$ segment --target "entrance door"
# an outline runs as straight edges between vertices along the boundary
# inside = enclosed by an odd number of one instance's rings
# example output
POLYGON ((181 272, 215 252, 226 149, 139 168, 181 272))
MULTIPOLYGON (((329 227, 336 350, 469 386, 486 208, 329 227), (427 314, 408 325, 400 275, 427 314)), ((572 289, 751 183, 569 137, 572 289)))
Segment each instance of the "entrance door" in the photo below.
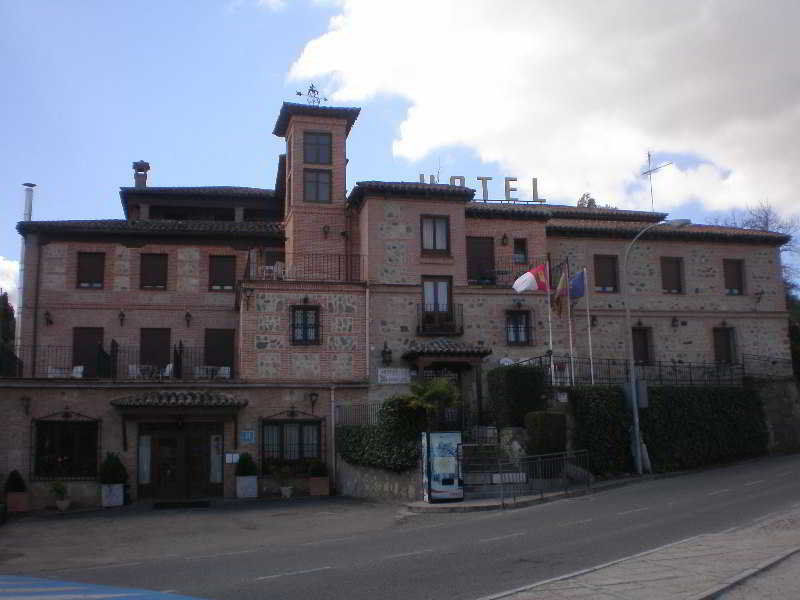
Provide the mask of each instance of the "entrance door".
POLYGON ((165 499, 182 497, 181 491, 184 484, 182 480, 183 471, 180 467, 181 463, 181 441, 178 435, 160 435, 152 437, 152 458, 151 471, 155 497, 165 499))

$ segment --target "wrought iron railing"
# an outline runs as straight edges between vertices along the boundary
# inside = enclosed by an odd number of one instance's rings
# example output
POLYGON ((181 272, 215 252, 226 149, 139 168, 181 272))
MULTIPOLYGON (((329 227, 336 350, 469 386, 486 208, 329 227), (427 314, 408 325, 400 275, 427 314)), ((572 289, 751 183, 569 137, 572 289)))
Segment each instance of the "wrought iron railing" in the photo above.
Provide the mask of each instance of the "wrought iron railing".
POLYGON ((453 304, 448 306, 432 304, 419 304, 417 307, 417 331, 418 335, 463 335, 463 306, 460 304, 453 304))
POLYGON ((236 376, 233 364, 220 365, 207 363, 205 348, 185 347, 180 343, 165 351, 161 357, 143 357, 139 347, 120 346, 113 339, 108 348, 102 346, 76 351, 72 346, 22 346, 17 354, 10 351, 0 351, 0 376, 7 378, 146 380, 225 380, 236 376))
POLYGON ((749 354, 741 354, 741 360, 746 376, 763 378, 766 377, 791 377, 795 376, 795 366, 792 359, 749 354))
POLYGON ((468 261, 468 285, 484 285, 504 287, 510 287, 516 279, 526 271, 530 269, 530 265, 528 261, 519 256, 500 256, 487 261, 475 260, 468 261))
POLYGON ((251 281, 321 281, 354 282, 364 281, 366 272, 364 256, 356 254, 327 254, 305 253, 277 254, 253 251, 249 255, 244 277, 251 281))

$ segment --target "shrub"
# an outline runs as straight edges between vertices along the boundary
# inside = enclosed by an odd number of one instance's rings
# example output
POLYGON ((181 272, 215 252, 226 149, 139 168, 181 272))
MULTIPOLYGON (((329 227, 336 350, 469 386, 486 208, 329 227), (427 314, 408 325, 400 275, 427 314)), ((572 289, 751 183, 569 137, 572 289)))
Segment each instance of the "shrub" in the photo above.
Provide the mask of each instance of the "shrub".
POLYGON ((525 423, 525 415, 532 411, 540 411, 545 409, 547 404, 547 393, 548 387, 546 373, 541 367, 522 365, 511 365, 493 369, 488 373, 489 403, 495 416, 497 427, 522 427, 525 423))
POLYGON ((323 462, 319 460, 314 460, 309 463, 308 472, 309 476, 314 477, 326 477, 328 474, 327 465, 323 462))
POLYGON ((560 413, 541 411, 527 413, 525 423, 527 434, 527 449, 530 454, 543 454, 561 452, 566 451, 566 415, 560 413))
POLYGON ((27 491, 27 487, 24 480, 18 470, 12 470, 5 483, 5 493, 23 493, 27 491))
POLYGON ((108 485, 117 484, 123 484, 127 482, 128 476, 127 470, 117 453, 107 452, 106 456, 100 467, 99 474, 100 483, 108 485))
POLYGON ((51 485, 50 489, 52 494, 56 497, 57 500, 64 500, 67 496, 67 488, 65 484, 61 481, 54 481, 51 485))
POLYGON ((236 468, 235 475, 239 477, 254 476, 258 474, 257 466, 250 453, 245 452, 240 454, 236 468))
POLYGON ((632 466, 629 429, 631 422, 630 412, 626 406, 622 388, 613 386, 577 386, 568 390, 574 421, 573 445, 577 449, 588 450, 591 469, 594 474, 606 474, 630 472, 632 466))

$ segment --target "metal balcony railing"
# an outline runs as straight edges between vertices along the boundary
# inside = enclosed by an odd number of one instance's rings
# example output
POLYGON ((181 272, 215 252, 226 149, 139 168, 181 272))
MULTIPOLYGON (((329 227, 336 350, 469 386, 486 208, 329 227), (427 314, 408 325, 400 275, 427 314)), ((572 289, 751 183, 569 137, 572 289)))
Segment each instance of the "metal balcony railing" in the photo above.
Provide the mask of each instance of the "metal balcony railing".
POLYGON ((488 260, 468 260, 468 285, 484 285, 504 287, 510 287, 517 278, 531 267, 526 257, 519 256, 503 256, 488 260))
POLYGON ((463 334, 463 306, 460 304, 453 304, 448 306, 440 305, 419 304, 417 307, 418 318, 417 323, 417 331, 418 335, 441 335, 446 336, 463 334))
POLYGON ((304 253, 278 254, 253 251, 248 258, 244 277, 251 281, 308 281, 359 282, 365 280, 365 256, 356 254, 324 254, 304 253))

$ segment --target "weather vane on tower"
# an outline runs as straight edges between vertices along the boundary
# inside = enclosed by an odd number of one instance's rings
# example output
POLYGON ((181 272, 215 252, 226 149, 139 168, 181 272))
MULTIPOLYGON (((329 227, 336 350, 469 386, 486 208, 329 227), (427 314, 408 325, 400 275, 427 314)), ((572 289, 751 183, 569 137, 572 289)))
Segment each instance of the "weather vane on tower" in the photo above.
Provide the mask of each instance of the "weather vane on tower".
POLYGON ((319 106, 321 101, 326 103, 328 98, 324 97, 321 98, 319 93, 313 83, 309 85, 308 89, 305 94, 297 90, 296 95, 301 96, 305 95, 308 104, 312 106, 319 106))

